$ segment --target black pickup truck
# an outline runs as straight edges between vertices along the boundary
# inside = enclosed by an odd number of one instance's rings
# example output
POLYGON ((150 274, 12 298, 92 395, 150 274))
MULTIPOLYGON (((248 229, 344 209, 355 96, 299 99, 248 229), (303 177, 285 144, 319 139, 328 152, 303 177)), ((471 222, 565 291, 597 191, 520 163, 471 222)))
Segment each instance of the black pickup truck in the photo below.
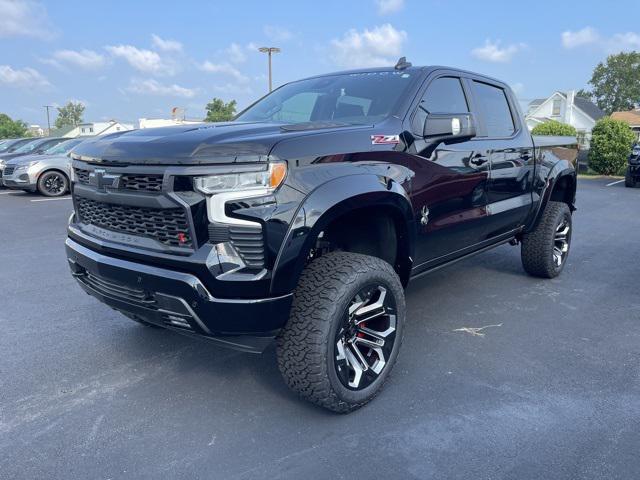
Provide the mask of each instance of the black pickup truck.
POLYGON ((279 367, 287 384, 306 399, 333 411, 348 412, 366 404, 380 389, 397 359, 406 320, 404 288, 412 278, 504 243, 520 244, 523 267, 531 275, 550 279, 560 274, 569 252, 576 185, 576 138, 530 137, 514 95, 505 83, 474 73, 443 67, 414 67, 403 60, 394 67, 352 71, 318 76, 286 84, 248 107, 230 122, 149 129, 113 134, 82 143, 73 152, 73 213, 69 222, 66 250, 72 274, 86 292, 141 324, 162 327, 248 352, 261 352, 275 339, 279 367))

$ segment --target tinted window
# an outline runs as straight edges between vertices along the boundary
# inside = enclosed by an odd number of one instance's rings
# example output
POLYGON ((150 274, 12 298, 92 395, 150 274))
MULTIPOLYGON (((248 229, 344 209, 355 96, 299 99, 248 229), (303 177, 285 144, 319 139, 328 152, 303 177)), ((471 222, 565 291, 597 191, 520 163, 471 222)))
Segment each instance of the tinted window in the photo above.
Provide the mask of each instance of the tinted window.
POLYGON ((415 132, 421 132, 428 113, 464 113, 469 111, 467 103, 461 83, 458 78, 448 77, 441 77, 430 83, 420 103, 413 122, 415 132))
POLYGON ((299 123, 321 121, 336 121, 355 124, 374 123, 390 116, 414 80, 413 74, 405 71, 374 71, 369 72, 324 76, 290 83, 276 90, 253 105, 239 115, 236 120, 245 121, 299 123))
POLYGON ((430 113, 464 113, 469 111, 465 96, 459 79, 450 77, 443 77, 437 79, 430 84, 421 102, 421 107, 430 113))
POLYGON ((474 81, 474 94, 476 99, 483 114, 488 137, 507 137, 512 135, 515 130, 513 120, 507 98, 503 89, 486 84, 474 81))

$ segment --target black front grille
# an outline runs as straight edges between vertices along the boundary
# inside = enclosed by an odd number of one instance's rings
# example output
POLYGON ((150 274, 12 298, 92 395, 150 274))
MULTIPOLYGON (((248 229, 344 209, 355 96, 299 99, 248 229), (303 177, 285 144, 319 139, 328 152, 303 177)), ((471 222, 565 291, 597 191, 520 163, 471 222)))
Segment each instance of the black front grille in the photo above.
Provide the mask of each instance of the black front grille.
POLYGON ((120 205, 94 201, 86 198, 78 197, 76 201, 78 214, 81 222, 117 232, 151 238, 165 245, 176 247, 193 247, 193 241, 191 236, 185 211, 179 208, 161 209, 120 205))
POLYGON ((89 184, 89 177, 90 171, 85 169, 75 168, 74 167, 74 171, 77 182, 85 184, 89 184))
POLYGON ((4 170, 4 175, 6 176, 11 175, 13 174, 15 170, 15 166, 6 166, 4 170))
POLYGON ((120 184, 120 188, 139 191, 143 191, 158 192, 162 190, 163 176, 161 175, 147 175, 141 174, 139 175, 123 175, 120 184))
POLYGON ((263 234, 261 225, 252 226, 212 225, 209 226, 209 241, 212 243, 219 243, 230 242, 248 267, 255 268, 264 268, 265 262, 265 254, 263 234))
MULTIPOLYGON (((118 188, 121 189, 143 192, 162 192, 163 174, 122 174, 120 179, 118 188)), ((75 176, 78 183, 85 184, 89 184, 91 170, 78 168, 74 168, 75 176)))

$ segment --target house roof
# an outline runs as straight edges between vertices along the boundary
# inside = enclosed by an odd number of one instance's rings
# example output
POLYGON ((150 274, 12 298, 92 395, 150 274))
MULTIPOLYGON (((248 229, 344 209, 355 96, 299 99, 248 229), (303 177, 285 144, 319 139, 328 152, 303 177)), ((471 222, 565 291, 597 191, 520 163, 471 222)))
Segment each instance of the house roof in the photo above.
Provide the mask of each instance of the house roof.
POLYGON ((640 125, 640 111, 623 111, 621 112, 615 112, 611 114, 611 119, 621 120, 631 125, 636 126, 640 125))
POLYGON ((605 116, 605 114, 599 107, 589 100, 582 97, 576 96, 574 99, 574 105, 576 106, 591 118, 596 121, 605 116))
MULTIPOLYGON (((583 97, 575 96, 574 99, 574 106, 576 107, 593 120, 596 121, 605 116, 605 114, 599 107, 589 100, 583 97)), ((566 100, 568 95, 564 92, 556 91, 549 97, 545 99, 535 99, 531 101, 529 105, 531 114, 532 112, 557 94, 561 96, 566 100)))
POLYGON ((60 128, 55 129, 51 129, 50 136, 61 137, 65 136, 66 135, 78 127, 72 125, 68 125, 60 128))

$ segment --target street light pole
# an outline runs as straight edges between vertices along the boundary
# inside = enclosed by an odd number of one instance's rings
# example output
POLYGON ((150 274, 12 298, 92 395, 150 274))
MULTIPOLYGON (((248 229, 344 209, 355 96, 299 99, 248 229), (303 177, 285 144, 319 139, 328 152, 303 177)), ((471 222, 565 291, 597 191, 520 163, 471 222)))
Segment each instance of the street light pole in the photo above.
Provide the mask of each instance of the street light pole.
POLYGON ((272 54, 278 53, 281 51, 280 48, 274 47, 263 47, 259 48, 260 52, 268 54, 268 74, 269 88, 269 92, 273 91, 272 90, 272 54))
POLYGON ((49 108, 53 108, 53 106, 47 105, 43 106, 46 110, 47 117, 48 131, 47 136, 50 136, 51 134, 50 118, 49 113, 49 108))

